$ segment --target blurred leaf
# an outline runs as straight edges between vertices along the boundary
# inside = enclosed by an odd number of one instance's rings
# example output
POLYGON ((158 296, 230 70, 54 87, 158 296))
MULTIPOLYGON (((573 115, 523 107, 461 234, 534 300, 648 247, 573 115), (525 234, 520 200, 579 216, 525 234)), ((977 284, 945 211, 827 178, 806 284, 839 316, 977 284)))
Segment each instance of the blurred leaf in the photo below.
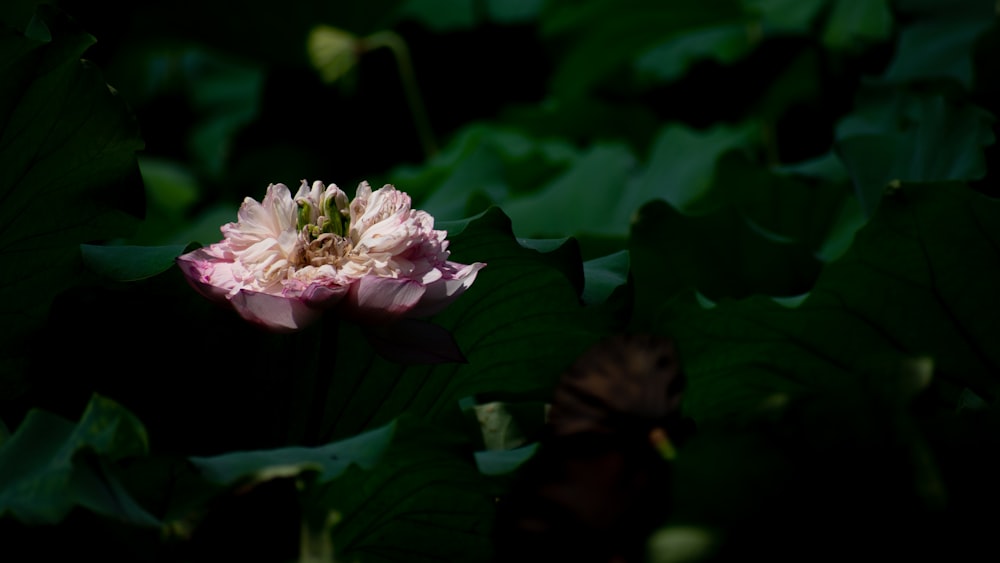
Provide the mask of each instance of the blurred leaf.
POLYGON ((523 24, 536 19, 544 4, 543 0, 485 0, 481 2, 474 0, 408 0, 398 10, 398 14, 401 19, 412 19, 422 24, 431 30, 439 33, 469 29, 483 24, 485 20, 499 24, 523 24))
MULTIPOLYGON (((987 397, 995 397, 1000 387, 995 375, 1000 358, 988 343, 997 323, 988 312, 999 306, 994 289, 1000 269, 999 204, 960 185, 906 185, 883 202, 874 218, 859 232, 852 247, 842 258, 826 267, 806 301, 797 308, 787 308, 762 298, 721 303, 708 311, 691 302, 674 304, 672 317, 661 327, 676 335, 690 383, 684 408, 699 421, 736 413, 747 414, 763 407, 766 397, 826 390, 855 384, 859 377, 872 377, 887 369, 900 371, 912 358, 931 357, 936 376, 987 397)), ((884 375, 874 384, 889 384, 884 375)))
POLYGON ((745 23, 735 23, 694 30, 677 35, 650 49, 636 59, 635 66, 640 76, 660 81, 671 81, 681 78, 692 64, 703 59, 711 59, 723 64, 732 63, 748 53, 753 46, 751 32, 745 23))
POLYGON ((398 16, 402 19, 414 19, 434 31, 441 32, 472 28, 476 26, 482 14, 478 14, 476 3, 472 0, 407 0, 397 10, 398 16))
POLYGON ((148 204, 167 215, 173 216, 184 212, 199 199, 199 191, 195 177, 188 169, 178 163, 150 157, 139 158, 139 164, 146 190, 148 204))
POLYGON ((889 0, 834 0, 832 11, 829 16, 823 36, 824 43, 832 49, 857 49, 859 43, 880 41, 888 38, 892 32, 893 22, 893 16, 889 4, 889 0))
POLYGON ((0 8, 0 24, 8 27, 19 32, 24 33, 29 25, 38 7, 44 0, 20 0, 16 1, 6 2, 0 8))
POLYGON ((795 169, 772 170, 753 163, 741 154, 732 152, 719 159, 712 191, 720 202, 738 209, 740 217, 763 238, 776 242, 799 243, 810 249, 818 249, 825 243, 837 216, 835 212, 851 195, 850 183, 844 179, 837 181, 809 178, 802 173, 802 168, 797 169, 798 173, 791 173, 795 169))
POLYGON ((32 410, 10 439, 0 446, 0 514, 9 513, 23 522, 31 524, 53 524, 62 520, 75 505, 82 505, 100 514, 141 526, 159 526, 159 521, 136 503, 109 472, 107 463, 147 453, 147 438, 142 424, 130 413, 109 399, 94 394, 77 425, 43 410, 32 410))
POLYGON ((491 476, 508 474, 513 472, 535 454, 538 448, 538 443, 534 443, 514 449, 504 450, 481 451, 474 454, 477 467, 482 474, 491 476))
POLYGON ((883 90, 870 93, 859 105, 859 109, 839 123, 837 149, 853 179, 858 198, 866 215, 871 215, 891 182, 921 182, 968 181, 982 178, 987 173, 983 150, 996 140, 992 130, 993 116, 973 105, 957 105, 940 96, 916 95, 904 92, 883 90))
POLYGON ((847 251, 853 242, 855 234, 866 223, 867 219, 857 197, 845 198, 836 215, 826 239, 821 247, 817 251, 817 257, 824 262, 831 262, 837 259, 847 251))
POLYGON ((426 210, 439 220, 457 220, 483 211, 492 203, 503 203, 513 194, 534 191, 538 184, 545 182, 578 158, 576 149, 564 141, 534 139, 516 130, 478 123, 460 131, 442 152, 421 168, 399 168, 392 172, 391 181, 412 196, 416 207, 426 210), (486 198, 477 204, 472 204, 476 195, 486 198))
POLYGON ((94 40, 53 8, 42 6, 32 26, 48 33, 52 40, 37 40, 6 28, 0 29, 0 69, 4 76, 0 89, 0 177, 0 222, 3 226, 0 251, 6 263, 18 266, 5 268, 0 278, 0 313, 5 329, 0 333, 4 379, 0 396, 9 397, 12 393, 10 377, 19 371, 10 363, 24 348, 22 338, 40 326, 54 296, 79 280, 79 243, 127 235, 136 222, 132 215, 142 215, 143 194, 134 152, 143 147, 132 115, 92 65, 79 59, 83 52, 94 40))
POLYGON ((835 254, 840 245, 850 241, 857 223, 850 221, 850 191, 846 182, 809 178, 790 169, 772 171, 752 163, 741 152, 730 152, 721 156, 711 172, 713 176, 697 202, 704 214, 696 216, 685 215, 663 202, 652 202, 641 208, 632 228, 629 244, 631 271, 635 283, 636 315, 647 317, 680 291, 695 290, 710 300, 747 297, 751 295, 788 296, 800 295, 810 290, 822 266, 820 259, 822 248, 830 256, 835 254))
POLYGON ((487 10, 492 21, 502 24, 513 24, 530 22, 536 19, 543 8, 546 0, 487 0, 487 10))
POLYGON ((626 249, 606 256, 586 261, 583 266, 586 283, 582 297, 585 304, 597 304, 605 302, 611 295, 614 290, 627 282, 630 268, 629 256, 626 249))
POLYGON ((974 17, 965 18, 941 16, 917 21, 903 28, 899 36, 894 56, 883 77, 888 82, 910 82, 939 79, 954 79, 967 89, 971 89, 973 81, 973 48, 976 40, 988 29, 996 25, 995 15, 990 13, 987 5, 981 14, 974 17))
POLYGON ((776 296, 798 295, 810 289, 821 267, 812 250, 800 242, 770 239, 761 236, 760 231, 743 219, 734 207, 703 217, 684 217, 662 202, 653 202, 641 208, 639 218, 633 228, 629 249, 636 291, 635 313, 647 318, 667 300, 683 291, 695 289, 712 300, 723 298, 742 298, 757 294, 776 296))
POLYGON ((83 262, 89 269, 111 280, 127 282, 140 280, 154 276, 174 266, 176 257, 192 249, 191 245, 153 246, 110 246, 81 244, 80 249, 83 262))
POLYGON ((504 113, 504 122, 539 138, 569 139, 582 143, 620 139, 633 147, 645 147, 656 134, 660 126, 660 118, 652 108, 644 104, 622 104, 607 100, 592 97, 568 98, 549 98, 539 105, 510 107, 504 113))
POLYGON ((145 246, 176 244, 185 244, 192 239, 179 236, 180 232, 188 229, 190 220, 188 214, 191 207, 202 197, 197 180, 191 170, 179 163, 165 159, 141 157, 139 163, 146 189, 146 208, 145 219, 139 226, 134 235, 122 241, 123 244, 131 244, 145 246))
POLYGON ((171 242, 183 241, 192 241, 205 246, 218 242, 223 238, 220 230, 221 226, 233 221, 238 215, 238 205, 222 203, 205 209, 197 216, 187 221, 184 227, 173 234, 171 242))
POLYGON ((743 21, 744 13, 738 0, 708 0, 696 3, 679 1, 639 0, 619 1, 600 0, 587 3, 584 7, 572 2, 550 2, 542 16, 542 34, 564 46, 560 58, 562 63, 553 77, 551 87, 557 96, 570 98, 580 96, 617 70, 628 67, 636 58, 675 33, 743 21))
MULTIPOLYGON (((753 112, 760 120, 761 136, 775 134, 768 129, 787 116, 790 109, 798 105, 811 104, 823 95, 822 89, 825 78, 822 72, 823 61, 817 49, 805 49, 795 55, 767 85, 761 97, 754 103, 753 112)), ((784 139, 768 140, 773 143, 784 139)))
POLYGON ((533 194, 509 199, 502 207, 511 220, 516 234, 523 237, 545 237, 568 236, 585 233, 625 236, 627 232, 630 212, 621 208, 623 200, 628 203, 625 193, 626 182, 636 164, 634 156, 628 149, 620 145, 597 145, 581 156, 567 171, 533 194))
POLYGON ((830 0, 743 0, 748 9, 760 15, 764 29, 785 32, 805 33, 810 30, 814 21, 823 7, 827 4, 830 0))
POLYGON ((717 161, 725 152, 746 145, 751 134, 748 127, 736 128, 721 124, 704 131, 695 130, 679 124, 672 124, 663 128, 658 136, 650 154, 648 167, 640 182, 637 196, 629 202, 637 206, 654 199, 663 199, 680 212, 689 215, 705 214, 717 208, 719 204, 713 197, 710 189, 713 183, 717 161))
POLYGON ((840 183, 849 182, 850 178, 845 166, 833 150, 818 157, 793 164, 781 165, 775 168, 775 172, 782 174, 788 174, 817 179, 833 183, 840 183))
POLYGON ((190 49, 180 54, 177 62, 194 108, 203 118, 192 131, 189 143, 195 157, 211 176, 221 174, 225 168, 234 137, 245 126, 252 122, 258 115, 265 74, 258 65, 234 59, 199 49, 190 49))

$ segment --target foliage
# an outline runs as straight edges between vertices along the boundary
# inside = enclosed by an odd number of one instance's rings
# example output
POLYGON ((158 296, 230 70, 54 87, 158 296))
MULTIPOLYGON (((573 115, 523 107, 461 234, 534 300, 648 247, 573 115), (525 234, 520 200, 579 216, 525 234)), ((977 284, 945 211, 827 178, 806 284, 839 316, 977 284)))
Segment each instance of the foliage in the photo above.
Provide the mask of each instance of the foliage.
MULTIPOLYGON (((612 333, 643 332, 673 337, 687 381, 669 470, 635 471, 657 481, 643 550, 650 561, 854 557, 860 548, 879 555, 959 558, 989 546, 996 484, 1000 355, 996 350, 1000 246, 996 117, 1000 110, 999 25, 993 0, 710 0, 546 1, 390 0, 374 3, 300 2, 274 10, 189 2, 105 3, 66 0, 50 5, 28 0, 0 6, 0 379, 0 531, 10 554, 27 550, 44 559, 92 554, 107 560, 491 561, 496 554, 497 502, 547 462, 542 415, 562 372, 589 347, 612 333), (395 184, 446 228, 454 261, 488 263, 467 293, 429 321, 366 328, 331 315, 299 334, 270 335, 196 295, 172 263, 179 254, 217 241, 244 196, 260 199, 268 182, 297 185, 302 177, 337 182, 349 193, 360 180, 395 184), (307 51, 309 32, 342 29, 353 61, 330 84, 307 51), (417 79, 440 151, 434 151, 407 91, 407 71, 417 79), (503 405, 503 441, 476 420, 480 405, 503 405), (374 38, 388 38, 393 50, 374 49, 374 38)), ((644 434, 600 450, 643 460, 644 434)), ((581 467, 598 475, 610 462, 586 450, 581 467)), ((501 549, 533 558, 529 545, 501 549)))

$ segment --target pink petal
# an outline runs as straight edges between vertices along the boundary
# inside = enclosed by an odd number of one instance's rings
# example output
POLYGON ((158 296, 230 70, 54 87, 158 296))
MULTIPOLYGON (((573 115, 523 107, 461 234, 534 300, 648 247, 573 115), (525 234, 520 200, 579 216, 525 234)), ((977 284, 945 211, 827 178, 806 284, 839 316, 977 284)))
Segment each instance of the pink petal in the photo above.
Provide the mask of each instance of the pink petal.
POLYGON ((351 285, 348 306, 359 320, 363 322, 374 322, 394 319, 404 315, 420 302, 425 293, 425 287, 416 281, 402 278, 392 278, 373 276, 364 276, 351 285))
POLYGON ((349 290, 349 286, 337 285, 325 285, 314 283, 308 286, 303 292, 301 296, 302 300, 311 307, 319 309, 329 308, 336 304, 348 294, 349 290))
POLYGON ((230 303, 243 318, 249 321, 275 332, 294 332, 302 329, 319 319, 322 314, 322 310, 313 308, 308 305, 300 298, 293 298, 246 290, 242 290, 230 299, 230 303))
MULTIPOLYGON (((433 315, 443 310, 453 301, 472 285, 476 278, 478 271, 487 265, 478 262, 473 264, 464 266, 456 272, 446 272, 444 276, 426 286, 426 291, 421 302, 409 312, 409 316, 418 317, 425 317, 433 315)), ((462 266, 461 264, 447 263, 453 266, 462 266)))
POLYGON ((213 270, 219 259, 208 252, 207 248, 201 248, 177 257, 176 263, 192 287, 205 297, 213 301, 222 302, 226 301, 229 291, 225 288, 213 285, 209 282, 213 270))

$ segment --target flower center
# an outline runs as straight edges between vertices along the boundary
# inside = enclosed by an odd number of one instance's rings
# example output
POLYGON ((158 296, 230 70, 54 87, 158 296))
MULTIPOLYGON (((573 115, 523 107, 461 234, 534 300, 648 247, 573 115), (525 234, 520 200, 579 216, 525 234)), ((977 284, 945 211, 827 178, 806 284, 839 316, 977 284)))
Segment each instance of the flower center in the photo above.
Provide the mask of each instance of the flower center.
POLYGON ((294 267, 333 265, 337 268, 354 246, 350 238, 344 236, 349 230, 351 216, 340 211, 335 197, 328 197, 324 194, 318 202, 305 198, 298 198, 296 202, 298 207, 297 225, 299 229, 301 244, 290 260, 294 267), (321 209, 313 208, 316 202, 321 209))
POLYGON ((320 232, 317 236, 313 235, 315 225, 306 225, 302 230, 300 236, 303 242, 297 250, 291 261, 295 267, 312 266, 319 267, 325 265, 339 266, 342 261, 353 249, 352 241, 338 234, 327 232, 320 232))

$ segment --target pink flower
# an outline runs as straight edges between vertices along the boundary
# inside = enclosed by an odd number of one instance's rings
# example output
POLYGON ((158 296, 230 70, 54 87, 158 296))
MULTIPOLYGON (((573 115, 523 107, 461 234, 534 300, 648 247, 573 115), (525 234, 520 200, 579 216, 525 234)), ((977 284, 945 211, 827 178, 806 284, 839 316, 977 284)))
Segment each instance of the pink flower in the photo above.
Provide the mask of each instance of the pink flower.
POLYGON ((294 199, 285 184, 270 184, 262 203, 246 197, 240 209, 237 222, 221 226, 224 240, 178 257, 177 263, 193 287, 207 298, 230 305, 245 319, 278 332, 298 331, 317 319, 324 311, 337 305, 344 313, 364 323, 390 322, 403 317, 425 317, 443 309, 471 286, 484 263, 465 265, 449 261, 447 232, 433 229, 434 219, 428 213, 411 209, 411 197, 389 185, 373 192, 366 181, 360 184, 353 202, 335 184, 325 187, 319 180, 310 187, 304 179, 294 199))

